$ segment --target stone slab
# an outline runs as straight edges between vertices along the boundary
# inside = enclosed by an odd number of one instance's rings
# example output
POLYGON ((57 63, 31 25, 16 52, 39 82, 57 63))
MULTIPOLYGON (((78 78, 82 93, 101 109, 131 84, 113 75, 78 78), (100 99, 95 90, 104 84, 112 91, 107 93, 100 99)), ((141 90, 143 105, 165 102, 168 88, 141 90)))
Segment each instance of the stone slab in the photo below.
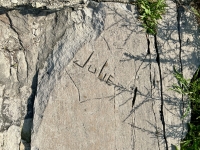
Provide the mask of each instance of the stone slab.
MULTIPOLYGON (((94 22, 103 26, 98 36, 85 43, 77 49, 79 51, 72 57, 66 60, 66 55, 69 55, 70 41, 60 42, 54 47, 54 51, 47 65, 47 69, 40 72, 39 84, 35 104, 35 114, 32 138, 32 149, 94 149, 171 149, 172 144, 178 145, 182 136, 183 123, 181 122, 179 113, 180 105, 172 105, 179 102, 177 98, 173 99, 175 95, 167 91, 170 82, 174 74, 164 73, 165 68, 167 71, 172 68, 171 61, 166 51, 160 54, 160 59, 163 61, 158 62, 158 54, 154 37, 146 35, 140 23, 137 19, 137 13, 135 7, 130 5, 111 3, 102 3, 97 6, 94 14, 103 19, 102 22, 95 21, 95 16, 92 17, 94 22), (170 98, 176 102, 168 101, 170 98), (164 116, 166 122, 162 121, 164 116), (62 61, 65 57, 66 61, 62 61), (174 129, 177 133, 173 133, 174 129), (48 68, 51 68, 49 73, 48 68), (53 140, 54 142, 47 142, 53 140), (64 141, 59 139, 65 139, 64 141)), ((84 28, 80 28, 79 32, 83 32, 84 28)), ((175 58, 178 56, 173 54, 170 56, 175 58)), ((177 33, 177 27, 173 30, 177 33)), ((82 10, 87 11, 88 7, 82 10)), ((89 17, 87 13, 85 17, 89 17)), ((86 26, 84 22, 82 26, 86 26)), ((167 51, 169 47, 165 47, 167 51)))
MULTIPOLYGON (((93 1, 77 10, 73 3, 70 8, 64 9, 64 5, 47 5, 48 9, 63 8, 61 11, 50 12, 30 7, 29 9, 11 10, 0 15, 0 40, 0 66, 1 70, 0 75, 0 149, 4 150, 15 149, 30 149, 30 140, 33 150, 40 149, 90 149, 164 149, 174 149, 172 145, 179 145, 180 139, 184 137, 187 130, 186 124, 189 120, 189 116, 184 120, 180 119, 184 111, 184 105, 187 99, 169 90, 176 81, 173 75, 173 65, 183 71, 184 75, 190 79, 199 64, 199 54, 198 50, 199 40, 197 26, 193 15, 171 1, 167 1, 168 7, 164 16, 158 27, 158 33, 156 37, 146 35, 138 19, 138 15, 135 7, 127 4, 115 3, 97 3, 93 1), (31 130, 34 115, 34 124, 31 138, 31 130), (33 115, 33 104, 35 100, 34 113, 33 115)), ((6 1, 2 7, 10 7, 10 2, 6 1)), ((12 7, 17 6, 16 1, 12 1, 12 7)), ((44 3, 33 7, 45 7, 44 3)), ((25 6, 28 1, 22 1, 25 6)), ((75 3, 80 1, 71 1, 75 3)))

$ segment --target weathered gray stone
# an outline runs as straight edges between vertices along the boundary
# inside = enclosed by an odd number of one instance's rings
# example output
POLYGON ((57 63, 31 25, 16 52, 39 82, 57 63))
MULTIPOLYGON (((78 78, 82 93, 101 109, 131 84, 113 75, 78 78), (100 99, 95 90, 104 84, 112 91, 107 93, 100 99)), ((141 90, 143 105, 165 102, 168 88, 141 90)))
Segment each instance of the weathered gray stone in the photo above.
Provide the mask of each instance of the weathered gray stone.
MULTIPOLYGON (((158 30, 158 35, 154 37, 146 35, 140 25, 136 18, 137 14, 133 6, 127 5, 108 3, 101 3, 96 9, 95 13, 105 21, 101 22, 104 30, 100 30, 100 36, 93 38, 81 46, 77 46, 78 52, 73 59, 69 51, 65 51, 67 47, 73 47, 73 41, 67 38, 67 42, 59 42, 55 48, 46 65, 47 69, 40 72, 39 82, 35 104, 35 110, 32 143, 32 147, 40 149, 134 149, 167 149, 171 149, 175 145, 179 145, 181 138, 185 136, 184 129, 185 123, 181 121, 181 115, 180 110, 182 106, 181 97, 168 89, 176 81, 172 73, 173 65, 180 65, 178 58, 178 53, 171 51, 178 48, 175 42, 179 45, 177 26, 172 26, 176 21, 175 3, 169 4, 173 9, 169 9, 163 21, 163 25, 168 22, 171 32, 174 34, 171 40, 165 38, 170 38, 171 33, 168 33, 169 27, 160 26, 158 30), (161 28, 167 31, 167 36, 160 32, 161 28), (53 143, 49 143, 50 140, 56 141, 53 143), (148 39, 150 43, 148 46, 148 39), (61 138, 66 140, 60 140, 61 138)), ((98 22, 93 15, 93 22, 98 22)), ((83 27, 79 32, 83 32, 83 27)), ((82 11, 88 11, 86 8, 82 11)), ((85 16, 89 16, 87 12, 85 16)))
MULTIPOLYGON (((181 96, 170 89, 174 83, 177 83, 176 79, 173 76, 173 67, 179 68, 181 64, 179 53, 180 48, 179 41, 179 37, 177 19, 177 15, 176 4, 171 1, 167 2, 168 7, 164 16, 158 27, 158 33, 155 40, 154 37, 155 45, 155 49, 157 45, 157 53, 155 54, 158 59, 159 56, 159 60, 157 60, 160 64, 157 68, 155 72, 159 76, 159 87, 160 92, 155 94, 161 95, 161 103, 164 103, 161 106, 164 112, 160 114, 162 116, 157 116, 157 119, 163 116, 163 120, 159 126, 165 127, 165 141, 170 148, 171 144, 179 146, 180 141, 186 134, 184 130, 186 125, 187 120, 181 120, 182 112, 184 108, 183 101, 181 101, 181 96)), ((163 140, 159 140, 160 144, 163 140)))
MULTIPOLYGON (((85 18, 85 12, 80 11, 69 12, 73 10, 68 9, 55 13, 51 14, 47 12, 38 11, 34 12, 30 10, 19 11, 13 10, 1 15, 0 16, 1 33, 6 36, 0 36, 1 46, 1 61, 0 65, 2 70, 0 78, 1 87, 0 85, 1 93, 0 98, 1 110, 0 119, 1 117, 0 128, 3 136, 10 134, 9 137, 16 133, 6 132, 13 125, 22 128, 22 136, 14 143, 18 143, 18 140, 22 139, 26 141, 20 144, 30 142, 30 138, 33 115, 33 105, 36 93, 38 78, 38 70, 43 68, 48 55, 53 51, 54 47, 57 47, 59 41, 65 42, 65 40, 71 41, 71 48, 72 55, 66 55, 66 58, 70 57, 72 58, 75 52, 80 47, 87 41, 98 35, 103 26, 100 23, 104 20, 99 20, 97 24, 93 21, 91 17, 100 18, 94 16, 99 14, 93 14, 93 10, 88 8, 87 13, 91 16, 85 18), (84 29, 84 33, 78 32, 84 29), (77 34, 73 34, 75 29, 77 34), (84 22, 88 23, 82 26, 84 22), (74 41, 75 37, 77 41, 74 41)), ((4 145, 9 145, 8 140, 2 140, 4 145)), ((27 143, 24 149, 28 149, 29 145, 27 143)), ((1 148, 7 150, 5 146, 1 148)))
POLYGON ((8 79, 10 75, 9 63, 9 59, 8 59, 5 57, 4 56, 2 52, 0 52, 0 69, 3 70, 5 70, 1 72, 0 75, 0 81, 4 81, 8 80, 8 79))
POLYGON ((20 139, 21 135, 20 131, 20 127, 14 126, 15 125, 9 127, 9 128, 4 135, 3 140, 3 150, 19 150, 20 139))
MULTIPOLYGON (((80 11, 70 13, 70 17, 68 21, 71 22, 75 22, 75 24, 68 27, 71 30, 66 30, 63 36, 63 40, 58 41, 53 48, 57 50, 58 51, 54 51, 52 55, 49 58, 49 62, 44 66, 48 67, 44 67, 44 71, 39 72, 39 81, 38 86, 44 85, 43 84, 43 82, 47 82, 48 80, 52 80, 52 87, 46 88, 44 87, 41 94, 47 98, 44 102, 43 101, 43 99, 38 99, 39 104, 40 102, 45 104, 43 106, 44 108, 48 101, 49 93, 53 88, 57 79, 56 80, 57 77, 53 74, 59 73, 69 62, 74 56, 75 53, 84 45, 93 39, 93 40, 97 37, 98 37, 101 32, 104 28, 103 24, 105 15, 103 11, 102 10, 97 13, 92 9, 87 7, 84 11, 80 10, 80 11), (68 41, 67 43, 65 42, 68 41), (45 79, 43 80, 40 79, 45 79)), ((43 108, 41 110, 40 106, 34 108, 36 109, 36 113, 43 114, 43 108)), ((39 119, 40 120, 41 118, 36 115, 35 120, 39 119)), ((40 124, 35 124, 35 126, 36 126, 40 124)))
MULTIPOLYGON (((16 8, 20 5, 26 5, 17 10, 5 11, 0 17, 0 42, 0 88, 0 149, 5 150, 21 149, 29 150, 46 149, 151 149, 165 150, 167 145, 170 150, 171 144, 179 145, 180 139, 184 137, 187 130, 185 123, 189 121, 180 119, 183 113, 185 100, 169 89, 176 81, 173 75, 173 65, 182 68, 184 74, 188 77, 193 76, 188 72, 193 72, 199 64, 199 54, 197 50, 199 38, 196 24, 191 23, 194 17, 189 13, 179 9, 177 14, 176 5, 173 1, 168 1, 169 6, 163 19, 159 24, 157 36, 147 36, 138 19, 136 7, 127 4, 113 3, 81 2, 80 0, 67 2, 50 1, 51 5, 45 2, 19 1, 13 0, 11 1, 0 1, 0 5, 5 8, 16 8), (54 10, 63 9, 59 11, 44 11, 40 9, 24 9, 29 3, 34 7, 46 7, 54 10), (34 122, 31 136, 33 117, 34 115, 34 122), (176 20, 179 14, 181 20, 176 20), (34 106, 35 114, 33 110, 33 104, 35 100, 34 106), (80 10, 76 9, 81 6, 80 10)), ((127 1, 119 0, 119 2, 129 3, 127 1)))

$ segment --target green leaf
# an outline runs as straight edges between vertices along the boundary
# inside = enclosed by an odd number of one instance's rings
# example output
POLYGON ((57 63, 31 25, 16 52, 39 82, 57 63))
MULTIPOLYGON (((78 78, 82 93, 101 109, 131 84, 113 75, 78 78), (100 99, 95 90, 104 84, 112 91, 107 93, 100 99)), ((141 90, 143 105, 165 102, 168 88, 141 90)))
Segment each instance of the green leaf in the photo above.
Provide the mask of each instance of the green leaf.
POLYGON ((156 1, 144 0, 138 0, 137 3, 138 5, 140 10, 139 10, 141 18, 140 16, 140 18, 143 22, 143 26, 146 30, 147 33, 155 35, 156 33, 156 27, 159 19, 162 19, 161 15, 162 15, 165 10, 166 5, 163 0, 158 0, 155 2, 156 1))
POLYGON ((183 148, 189 145, 191 141, 192 140, 187 140, 183 142, 182 145, 183 148))
POLYGON ((197 10, 193 7, 191 7, 192 12, 199 17, 200 17, 200 15, 197 10))

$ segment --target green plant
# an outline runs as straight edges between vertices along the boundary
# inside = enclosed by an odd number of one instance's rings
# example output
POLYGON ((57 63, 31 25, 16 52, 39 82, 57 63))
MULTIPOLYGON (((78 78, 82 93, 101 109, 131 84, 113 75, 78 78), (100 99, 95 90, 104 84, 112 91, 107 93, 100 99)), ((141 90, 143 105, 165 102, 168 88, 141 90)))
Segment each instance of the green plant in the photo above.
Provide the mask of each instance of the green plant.
POLYGON ((187 12, 188 10, 192 13, 195 14, 196 18, 197 21, 200 26, 200 9, 199 0, 192 0, 187 2, 189 2, 189 7, 185 7, 185 5, 184 8, 186 8, 187 12))
POLYGON ((147 33, 155 35, 156 34, 156 30, 159 18, 160 19, 162 19, 162 16, 161 16, 165 11, 165 7, 167 6, 164 0, 137 0, 137 4, 139 9, 140 17, 140 18, 143 22, 143 25, 146 30, 147 33))
MULTIPOLYGON (((189 79, 185 79, 183 76, 183 74, 178 72, 174 66, 173 70, 174 68, 174 77, 177 79, 178 83, 179 84, 173 84, 171 89, 170 87, 170 89, 180 94, 187 95, 188 97, 191 93, 190 88, 190 81, 189 79)), ((183 118, 187 115, 190 110, 190 101, 188 101, 187 106, 186 112, 183 116, 183 118)))
POLYGON ((191 11, 198 17, 200 17, 200 15, 198 11, 196 11, 198 10, 193 7, 191 7, 191 11))
POLYGON ((190 110, 191 110, 191 120, 189 124, 189 127, 188 132, 185 138, 185 139, 182 140, 181 145, 181 150, 200 150, 200 67, 198 68, 193 77, 191 80, 187 79, 184 78, 182 73, 180 73, 174 68, 174 77, 177 79, 178 83, 179 84, 174 84, 171 89, 181 94, 188 96, 188 104, 186 112, 183 116, 183 118, 187 115, 190 110))
POLYGON ((186 137, 181 143, 181 150, 200 150, 200 125, 195 125, 191 123, 190 122, 188 132, 186 137))
POLYGON ((172 149, 179 150, 177 145, 173 145, 172 143, 172 149))

